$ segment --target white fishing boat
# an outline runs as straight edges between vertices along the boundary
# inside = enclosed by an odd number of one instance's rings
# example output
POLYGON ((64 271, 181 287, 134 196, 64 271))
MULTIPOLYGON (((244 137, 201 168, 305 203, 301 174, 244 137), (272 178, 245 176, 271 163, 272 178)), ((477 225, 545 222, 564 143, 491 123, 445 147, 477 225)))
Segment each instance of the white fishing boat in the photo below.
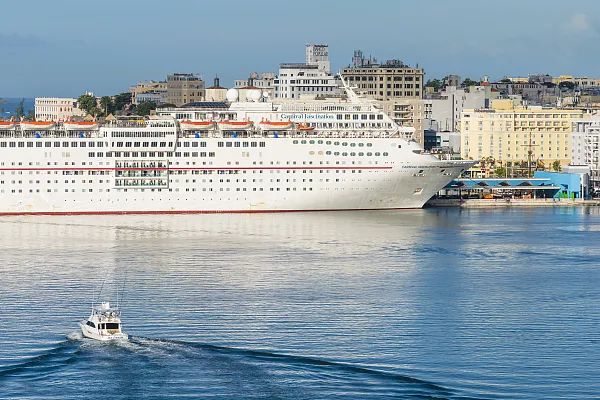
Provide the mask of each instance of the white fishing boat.
POLYGON ((128 335, 122 332, 122 325, 120 317, 120 311, 116 308, 111 308, 109 302, 103 302, 98 306, 92 308, 92 312, 89 318, 80 322, 80 325, 83 336, 87 338, 101 341, 120 340, 128 340, 128 335))

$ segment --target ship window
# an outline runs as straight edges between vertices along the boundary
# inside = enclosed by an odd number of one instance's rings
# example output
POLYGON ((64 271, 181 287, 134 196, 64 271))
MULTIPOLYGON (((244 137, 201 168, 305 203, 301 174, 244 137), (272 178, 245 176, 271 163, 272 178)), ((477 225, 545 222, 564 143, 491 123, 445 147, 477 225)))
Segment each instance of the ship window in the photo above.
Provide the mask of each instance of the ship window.
POLYGON ((115 329, 119 329, 119 324, 117 323, 107 323, 103 325, 105 325, 105 329, 109 329, 113 330, 115 329))
POLYGON ((227 142, 226 145, 226 147, 232 147, 232 143, 231 142, 227 142))
POLYGON ((251 142, 251 147, 257 147, 257 142, 251 142))
POLYGON ((87 325, 94 328, 96 327, 94 323, 91 321, 87 321, 86 324, 87 325))
POLYGON ((33 147, 33 142, 27 142, 27 147, 33 147))

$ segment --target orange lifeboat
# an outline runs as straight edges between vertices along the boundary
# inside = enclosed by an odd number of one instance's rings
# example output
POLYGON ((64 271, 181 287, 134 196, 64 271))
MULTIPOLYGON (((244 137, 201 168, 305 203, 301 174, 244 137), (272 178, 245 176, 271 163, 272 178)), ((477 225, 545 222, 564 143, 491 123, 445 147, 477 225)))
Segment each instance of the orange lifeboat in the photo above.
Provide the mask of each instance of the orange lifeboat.
POLYGON ((184 130, 190 131, 207 130, 211 129, 215 126, 213 121, 197 121, 185 120, 180 122, 181 129, 184 130))
POLYGON ((71 121, 63 123, 66 130, 75 131, 95 130, 98 129, 98 125, 96 122, 92 121, 86 121, 76 122, 71 121))
POLYGON ((23 130, 48 130, 52 129, 55 125, 56 124, 52 121, 23 121, 20 123, 22 131, 23 130))
POLYGON ((17 123, 16 123, 12 121, 0 121, 0 130, 11 130, 15 128, 17 123))
POLYGON ((220 129, 226 131, 248 130, 252 128, 253 124, 252 121, 232 121, 226 120, 218 123, 220 129))
POLYGON ((303 131, 307 131, 309 132, 314 130, 315 128, 304 123, 303 123, 298 126, 298 130, 303 131))
POLYGON ((271 121, 266 120, 260 122, 259 125, 262 130, 273 131, 284 130, 288 130, 292 128, 294 124, 290 121, 281 121, 283 122, 271 121))

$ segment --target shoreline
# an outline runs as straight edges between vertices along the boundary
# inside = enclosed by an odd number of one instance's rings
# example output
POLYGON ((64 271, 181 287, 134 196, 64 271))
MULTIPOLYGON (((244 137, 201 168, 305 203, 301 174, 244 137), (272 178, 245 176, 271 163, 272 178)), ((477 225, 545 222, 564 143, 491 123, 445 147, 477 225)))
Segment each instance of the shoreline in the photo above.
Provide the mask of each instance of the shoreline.
POLYGON ((432 199, 426 203, 425 207, 451 207, 474 208, 518 207, 579 207, 600 206, 600 199, 593 200, 573 199, 432 199))

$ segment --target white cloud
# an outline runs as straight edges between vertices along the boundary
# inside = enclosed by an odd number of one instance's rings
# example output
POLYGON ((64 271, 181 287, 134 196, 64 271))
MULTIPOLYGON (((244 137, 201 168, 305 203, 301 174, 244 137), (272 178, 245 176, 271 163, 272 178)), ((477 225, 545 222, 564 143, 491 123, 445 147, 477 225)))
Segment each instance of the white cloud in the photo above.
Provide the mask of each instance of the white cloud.
POLYGON ((565 27, 568 31, 576 33, 589 33, 594 31, 594 28, 592 24, 588 15, 581 13, 577 13, 572 15, 566 22, 565 27))

